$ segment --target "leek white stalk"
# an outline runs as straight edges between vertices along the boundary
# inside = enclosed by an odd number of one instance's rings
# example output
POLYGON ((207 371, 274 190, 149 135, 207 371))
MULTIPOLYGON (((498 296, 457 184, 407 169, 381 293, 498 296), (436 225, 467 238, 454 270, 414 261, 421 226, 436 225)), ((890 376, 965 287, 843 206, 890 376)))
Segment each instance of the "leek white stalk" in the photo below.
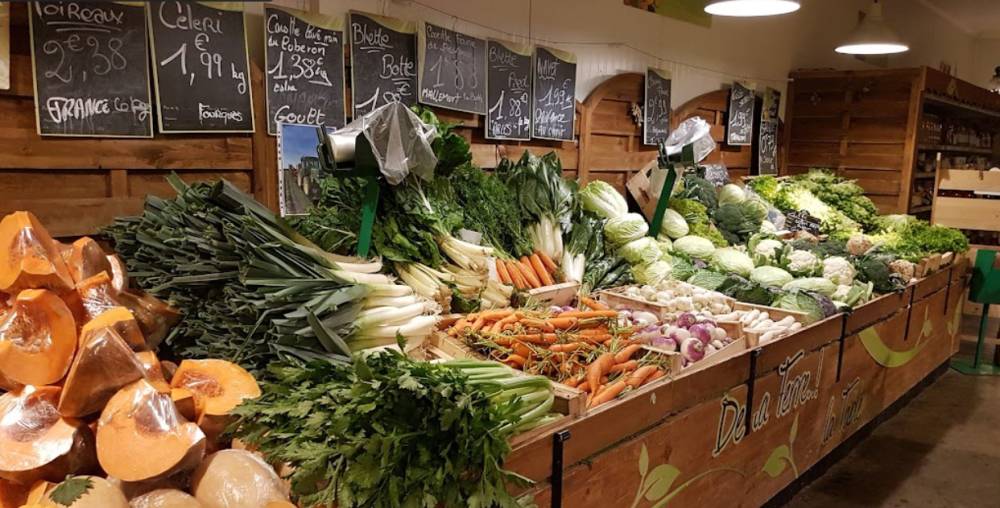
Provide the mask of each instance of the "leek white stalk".
POLYGON ((396 284, 371 284, 367 286, 371 289, 368 298, 385 297, 400 297, 409 296, 414 293, 413 289, 408 285, 396 284))
POLYGON ((407 296, 393 297, 370 297, 365 300, 363 306, 366 309, 380 307, 401 307, 422 301, 416 296, 411 294, 407 296))
POLYGON ((427 312, 433 312, 437 311, 436 306, 427 302, 419 302, 403 307, 383 307, 365 310, 359 313, 355 320, 355 324, 364 334, 364 330, 376 326, 401 326, 406 324, 415 318, 427 312))
POLYGON ((334 276, 351 283, 360 284, 391 284, 393 281, 391 277, 381 274, 353 272, 341 269, 339 270, 331 270, 334 276))
POLYGON ((372 327, 362 330, 356 335, 355 340, 360 341, 383 339, 395 339, 397 334, 406 337, 422 337, 430 334, 435 327, 439 319, 439 316, 417 316, 404 325, 398 326, 380 326, 372 327))

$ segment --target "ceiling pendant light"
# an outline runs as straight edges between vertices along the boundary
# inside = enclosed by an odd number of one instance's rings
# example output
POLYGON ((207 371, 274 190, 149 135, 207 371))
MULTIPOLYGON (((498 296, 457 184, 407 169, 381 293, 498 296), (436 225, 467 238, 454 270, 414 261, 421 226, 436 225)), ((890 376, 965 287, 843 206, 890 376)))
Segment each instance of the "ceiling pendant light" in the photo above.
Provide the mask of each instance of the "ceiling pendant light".
POLYGON ((882 6, 878 0, 874 0, 872 7, 869 11, 859 22, 857 26, 845 42, 836 48, 836 52, 844 54, 861 55, 876 55, 900 53, 909 50, 909 46, 885 23, 882 11, 882 6))
POLYGON ((800 7, 800 0, 709 0, 704 9, 707 13, 720 16, 750 17, 780 15, 797 11, 800 7))

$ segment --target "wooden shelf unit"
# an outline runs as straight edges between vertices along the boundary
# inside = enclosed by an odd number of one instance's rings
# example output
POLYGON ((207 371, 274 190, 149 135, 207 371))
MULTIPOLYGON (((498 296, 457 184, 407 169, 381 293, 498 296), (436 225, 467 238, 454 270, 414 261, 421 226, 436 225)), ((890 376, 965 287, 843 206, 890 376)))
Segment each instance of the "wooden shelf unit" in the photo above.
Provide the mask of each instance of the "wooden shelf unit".
POLYGON ((933 199, 933 183, 938 157, 987 157, 991 163, 1000 163, 1000 96, 928 67, 902 69, 857 71, 812 70, 791 72, 784 135, 786 153, 780 174, 799 174, 813 167, 830 168, 840 175, 857 180, 882 213, 929 213, 932 207, 917 195, 925 193, 933 199), (925 118, 937 117, 950 124, 972 126, 979 130, 992 132, 992 147, 967 146, 924 137, 921 128, 925 118))

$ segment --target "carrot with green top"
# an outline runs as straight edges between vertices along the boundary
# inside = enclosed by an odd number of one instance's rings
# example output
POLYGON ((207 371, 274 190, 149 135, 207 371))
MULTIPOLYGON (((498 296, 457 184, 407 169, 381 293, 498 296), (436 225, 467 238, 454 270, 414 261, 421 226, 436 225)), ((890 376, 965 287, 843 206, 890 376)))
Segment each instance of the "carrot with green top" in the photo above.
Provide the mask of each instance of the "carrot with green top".
POLYGON ((581 303, 586 306, 593 310, 612 310, 608 306, 593 299, 585 296, 580 298, 581 303))
POLYGON ((548 322, 544 320, 538 319, 531 319, 528 318, 520 320, 520 323, 524 326, 530 328, 535 328, 551 332, 555 330, 555 327, 548 322))
POLYGON ((634 345, 630 345, 625 347, 615 355, 615 363, 620 364, 629 361, 632 357, 636 353, 642 349, 641 345, 636 344, 634 345))
POLYGON ((550 286, 555 284, 553 277, 546 269, 537 253, 536 253, 527 258, 531 266, 538 275, 543 286, 550 286))
POLYGON ((592 310, 586 311, 578 310, 576 311, 569 311, 558 314, 556 317, 575 317, 580 319, 593 318, 615 318, 618 316, 618 312, 613 310, 592 310))
POLYGON ((589 407, 595 407, 610 401, 619 396, 626 388, 628 386, 624 380, 619 380, 614 383, 609 385, 603 390, 601 392, 594 396, 589 405, 589 407))
POLYGON ((609 373, 623 373, 632 371, 638 369, 638 362, 635 360, 629 360, 629 361, 618 363, 611 367, 609 373))
POLYGON ((548 348, 550 351, 563 353, 574 352, 578 350, 583 348, 585 344, 581 342, 570 342, 572 343, 558 344, 554 344, 548 348))
POLYGON ((626 380, 626 384, 635 389, 645 383, 646 379, 657 371, 658 367, 654 365, 647 365, 637 369, 630 374, 626 380))
POLYGON ((522 334, 510 336, 511 340, 519 340, 527 343, 547 345, 556 342, 557 338, 556 334, 552 333, 536 333, 534 334, 522 334))
POLYGON ((505 284, 509 285, 513 284, 512 280, 504 262, 501 260, 497 259, 495 264, 498 276, 501 282, 505 284))
POLYGON ((538 276, 534 271, 526 257, 522 257, 520 261, 514 261, 520 263, 519 267, 523 275, 532 288, 539 288, 543 286, 538 276))
POLYGON ((535 254, 537 254, 543 264, 548 270, 553 275, 558 272, 559 268, 557 264, 545 253, 541 251, 536 251, 535 254))
POLYGON ((525 362, 526 362, 526 358, 516 354, 510 354, 504 361, 504 363, 510 364, 519 368, 524 366, 525 362))
POLYGON ((649 375, 642 383, 642 385, 647 384, 666 375, 666 372, 659 368, 657 368, 656 371, 649 375))
POLYGON ((600 381, 603 376, 607 373, 614 364, 614 355, 611 353, 603 353, 592 363, 588 366, 586 376, 588 381, 592 387, 597 387, 602 384, 600 381))

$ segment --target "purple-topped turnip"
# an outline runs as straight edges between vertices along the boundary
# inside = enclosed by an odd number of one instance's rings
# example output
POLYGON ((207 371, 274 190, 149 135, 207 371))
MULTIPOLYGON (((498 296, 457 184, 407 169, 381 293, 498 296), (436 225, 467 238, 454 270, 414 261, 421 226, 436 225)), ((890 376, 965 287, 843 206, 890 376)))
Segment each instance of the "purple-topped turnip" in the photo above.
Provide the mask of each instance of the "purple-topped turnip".
POLYGON ((705 344, 700 340, 692 336, 691 338, 687 339, 681 343, 680 352, 685 359, 693 363, 699 361, 705 357, 705 344))

